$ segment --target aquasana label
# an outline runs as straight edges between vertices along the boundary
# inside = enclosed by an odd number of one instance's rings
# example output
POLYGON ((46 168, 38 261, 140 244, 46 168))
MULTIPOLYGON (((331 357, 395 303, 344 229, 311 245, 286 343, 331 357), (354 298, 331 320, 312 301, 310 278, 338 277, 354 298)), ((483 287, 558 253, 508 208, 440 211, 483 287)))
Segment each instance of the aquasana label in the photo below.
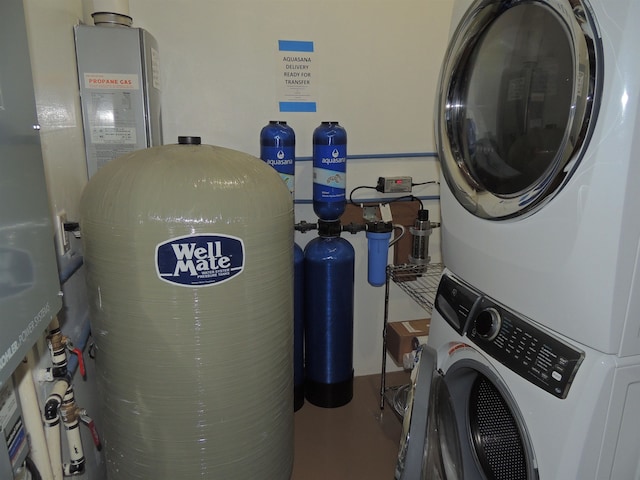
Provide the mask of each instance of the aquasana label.
POLYGON ((160 279, 166 282, 186 287, 204 287, 224 282, 240 274, 244 268, 245 255, 243 241, 239 238, 227 235, 213 234, 197 234, 199 235, 186 236, 173 238, 157 245, 155 255, 157 273, 160 279))
POLYGON ((314 152, 313 187, 314 199, 321 201, 342 201, 345 199, 346 179, 346 145, 315 145, 314 152))

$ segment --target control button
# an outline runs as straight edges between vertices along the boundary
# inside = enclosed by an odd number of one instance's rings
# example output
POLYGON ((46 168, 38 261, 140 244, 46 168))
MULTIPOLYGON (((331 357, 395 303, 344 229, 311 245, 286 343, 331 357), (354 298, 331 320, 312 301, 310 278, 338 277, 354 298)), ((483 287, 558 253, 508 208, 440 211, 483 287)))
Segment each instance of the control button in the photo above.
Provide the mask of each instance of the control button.
POLYGON ((562 380, 562 375, 561 373, 557 371, 553 371, 551 375, 554 380, 558 381, 558 382, 562 380))

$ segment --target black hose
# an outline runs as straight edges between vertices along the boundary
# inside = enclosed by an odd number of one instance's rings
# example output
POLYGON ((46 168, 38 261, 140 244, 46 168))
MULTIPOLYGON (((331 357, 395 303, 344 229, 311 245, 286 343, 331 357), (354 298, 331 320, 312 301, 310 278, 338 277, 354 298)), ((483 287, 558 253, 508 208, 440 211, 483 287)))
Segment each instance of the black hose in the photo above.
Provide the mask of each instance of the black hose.
POLYGON ((32 459, 28 456, 27 455, 25 462, 25 466, 26 468, 29 472, 31 474, 32 480, 42 480, 42 477, 40 473, 32 459))

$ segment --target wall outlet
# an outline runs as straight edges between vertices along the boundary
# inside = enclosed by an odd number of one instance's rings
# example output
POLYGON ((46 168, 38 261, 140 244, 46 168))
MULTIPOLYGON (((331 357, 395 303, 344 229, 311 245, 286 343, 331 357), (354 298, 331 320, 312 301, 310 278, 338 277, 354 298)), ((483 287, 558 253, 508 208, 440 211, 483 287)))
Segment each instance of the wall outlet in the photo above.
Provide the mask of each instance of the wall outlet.
POLYGON ((70 249, 70 244, 69 233, 65 231, 64 225, 67 221, 67 217, 66 213, 63 209, 62 211, 58 212, 56 216, 56 229, 55 233, 56 237, 57 248, 59 255, 63 255, 67 253, 70 249))

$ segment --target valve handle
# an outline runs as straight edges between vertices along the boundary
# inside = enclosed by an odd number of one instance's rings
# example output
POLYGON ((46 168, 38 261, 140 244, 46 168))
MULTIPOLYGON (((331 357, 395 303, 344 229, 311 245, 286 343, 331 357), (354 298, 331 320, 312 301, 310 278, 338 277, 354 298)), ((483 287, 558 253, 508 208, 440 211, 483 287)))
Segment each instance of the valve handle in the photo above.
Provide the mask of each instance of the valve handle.
POLYGON ((86 371, 84 362, 83 353, 79 348, 75 348, 70 342, 67 345, 70 351, 77 356, 78 362, 78 366, 80 373, 84 380, 85 378, 86 380, 86 371))
POLYGON ((89 429, 95 446, 98 451, 101 451, 102 447, 101 441, 94 421, 90 417, 83 413, 80 415, 80 419, 89 429))

